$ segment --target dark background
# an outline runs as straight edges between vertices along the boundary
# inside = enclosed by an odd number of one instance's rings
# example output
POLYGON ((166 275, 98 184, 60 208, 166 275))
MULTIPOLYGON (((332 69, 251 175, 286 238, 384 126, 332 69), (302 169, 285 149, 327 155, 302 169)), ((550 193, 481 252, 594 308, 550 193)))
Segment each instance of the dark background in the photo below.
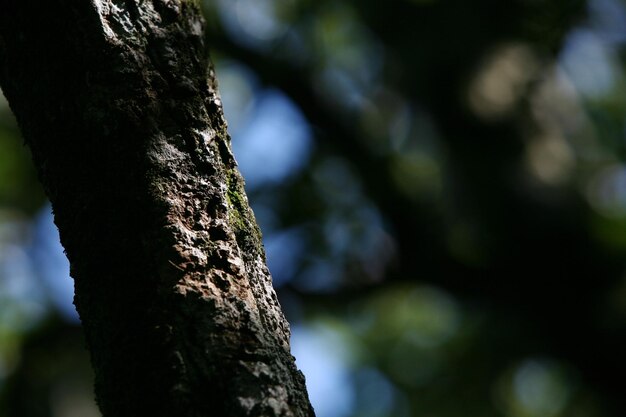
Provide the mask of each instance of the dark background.
MULTIPOLYGON (((294 353, 305 374, 318 417, 490 417, 626 416, 626 191, 626 82, 625 77, 626 5, 618 0, 384 0, 217 0, 205 2, 211 48, 236 155, 247 182, 248 194, 262 229, 276 288, 292 326, 294 353)), ((5 100, 0 102, 0 417, 96 417, 87 355, 71 300, 72 285, 47 205, 5 100)))

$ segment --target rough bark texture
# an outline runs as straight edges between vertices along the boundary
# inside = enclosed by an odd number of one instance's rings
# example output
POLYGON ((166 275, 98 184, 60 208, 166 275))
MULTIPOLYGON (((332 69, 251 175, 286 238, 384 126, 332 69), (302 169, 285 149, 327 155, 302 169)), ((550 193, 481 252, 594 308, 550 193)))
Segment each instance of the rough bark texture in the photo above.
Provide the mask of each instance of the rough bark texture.
POLYGON ((271 285, 258 229, 247 201, 231 150, 219 98, 204 45, 203 24, 197 3, 187 0, 0 0, 0 83, 17 118, 51 202, 76 285, 75 303, 84 326, 96 374, 96 397, 104 416, 313 416, 302 378, 289 351, 289 330, 271 285))

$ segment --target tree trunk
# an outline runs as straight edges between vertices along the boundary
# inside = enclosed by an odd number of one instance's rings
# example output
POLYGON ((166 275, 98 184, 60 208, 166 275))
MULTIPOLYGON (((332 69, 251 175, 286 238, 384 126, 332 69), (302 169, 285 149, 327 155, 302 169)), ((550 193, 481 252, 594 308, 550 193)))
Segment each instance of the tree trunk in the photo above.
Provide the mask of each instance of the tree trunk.
POLYGON ((243 190, 243 181, 236 167, 204 41, 203 23, 197 2, 190 0, 0 0, 0 84, 15 114, 53 208, 76 286, 75 304, 83 323, 96 375, 96 397, 104 417, 147 416, 313 416, 301 373, 297 370, 289 350, 289 330, 272 287, 259 231, 243 190))

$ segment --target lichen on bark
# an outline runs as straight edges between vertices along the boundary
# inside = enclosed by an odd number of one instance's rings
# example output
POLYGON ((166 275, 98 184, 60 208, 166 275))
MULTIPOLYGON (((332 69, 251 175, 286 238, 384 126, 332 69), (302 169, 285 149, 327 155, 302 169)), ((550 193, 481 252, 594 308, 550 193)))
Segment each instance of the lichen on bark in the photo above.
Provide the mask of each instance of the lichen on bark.
POLYGON ((83 323, 96 375, 96 396, 104 416, 313 416, 302 377, 289 351, 289 329, 276 298, 257 227, 232 152, 213 71, 208 59, 198 2, 178 0, 92 0, 88 2, 53 0, 43 6, 36 0, 3 0, 0 4, 0 82, 19 123, 53 208, 75 281, 75 302, 83 323))

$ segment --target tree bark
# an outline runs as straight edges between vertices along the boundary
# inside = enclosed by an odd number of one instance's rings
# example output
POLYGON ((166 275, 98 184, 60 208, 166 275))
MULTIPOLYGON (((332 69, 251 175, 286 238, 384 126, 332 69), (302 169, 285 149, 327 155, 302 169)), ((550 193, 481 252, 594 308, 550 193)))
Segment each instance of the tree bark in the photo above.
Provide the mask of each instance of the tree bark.
POLYGON ((104 416, 313 416, 301 373, 297 370, 289 349, 289 329, 272 287, 259 232, 247 200, 232 151, 204 40, 203 23, 197 2, 190 0, 0 0, 0 84, 15 114, 52 206, 75 281, 75 303, 83 324, 96 376, 96 398, 104 416))

